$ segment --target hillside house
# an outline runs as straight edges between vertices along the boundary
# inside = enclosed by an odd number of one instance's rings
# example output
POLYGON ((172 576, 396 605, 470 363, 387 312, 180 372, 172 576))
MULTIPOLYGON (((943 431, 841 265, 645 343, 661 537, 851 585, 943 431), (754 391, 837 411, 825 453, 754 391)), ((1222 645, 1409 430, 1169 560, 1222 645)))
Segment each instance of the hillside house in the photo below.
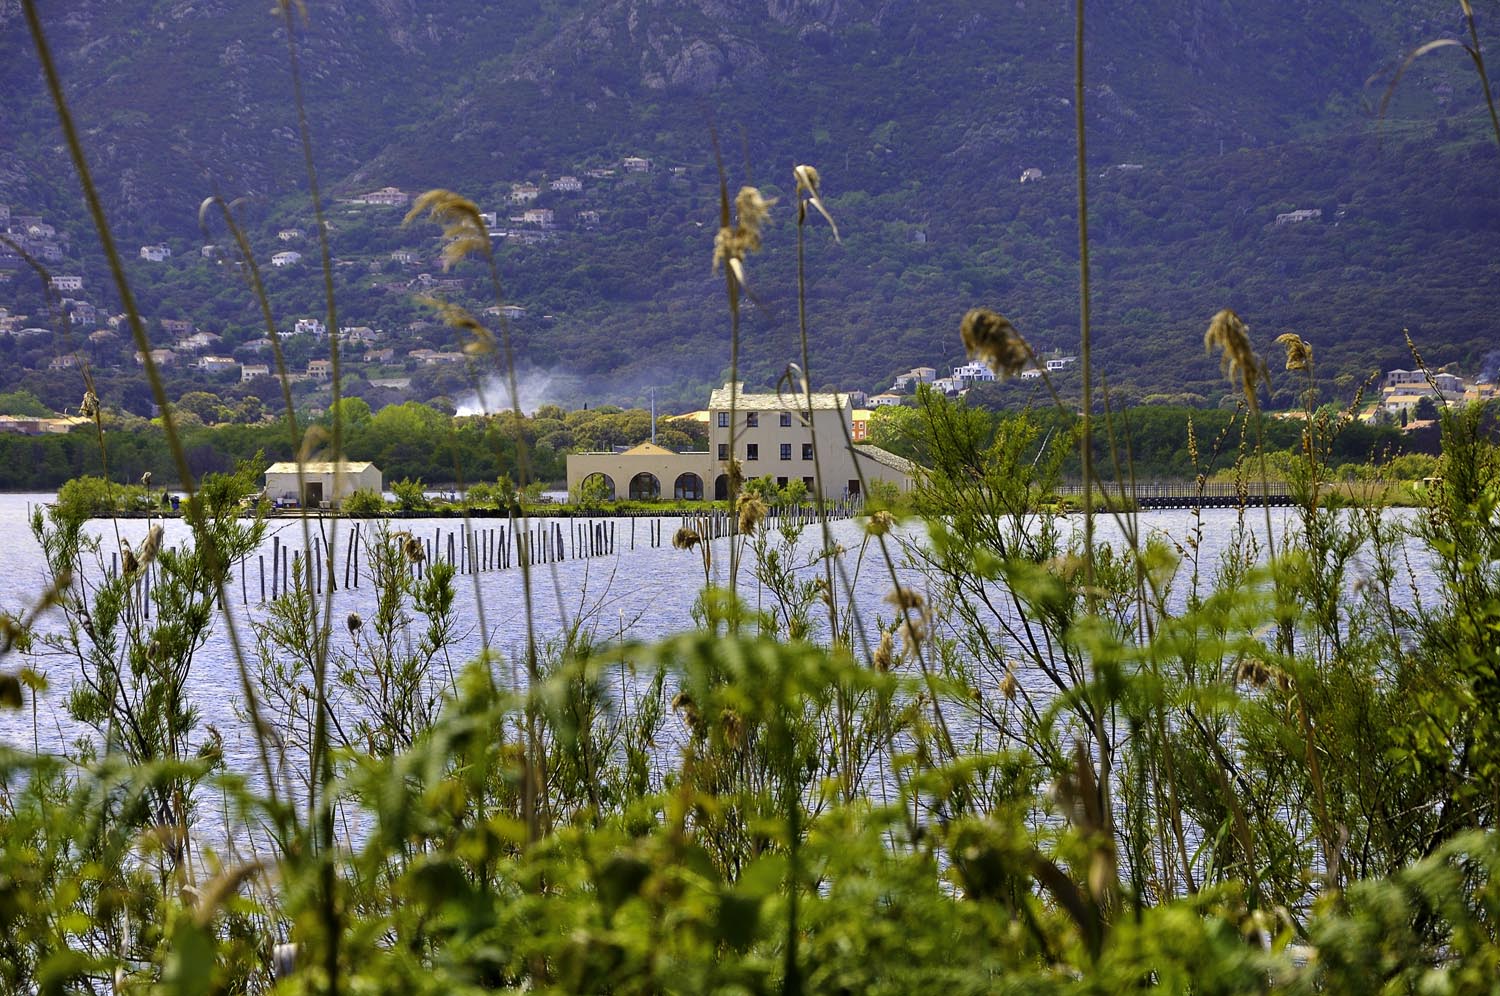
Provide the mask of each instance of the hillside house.
POLYGON ((1020 176, 1019 181, 1022 184, 1041 181, 1044 177, 1043 171, 1035 167, 1024 169, 1020 176))
POLYGON ((653 167, 653 163, 651 159, 640 157, 632 156, 621 159, 620 166, 625 172, 634 173, 639 173, 650 172, 653 167))
POLYGON ((868 397, 868 403, 871 408, 875 408, 887 406, 899 406, 902 402, 902 396, 893 393, 885 392, 868 397))
POLYGON ((63 370, 75 368, 78 364, 78 356, 72 352, 54 357, 48 362, 48 370, 63 370))
MULTIPOLYGON (((169 367, 175 365, 177 358, 176 354, 170 349, 154 349, 149 351, 149 357, 152 363, 159 367, 169 367)), ((146 364, 146 357, 138 351, 134 354, 136 365, 144 367, 146 364)))
POLYGON ((512 184, 507 199, 509 203, 516 205, 528 204, 535 201, 540 193, 540 188, 535 184, 527 182, 512 184))
POLYGON ((240 370, 240 383, 247 383, 261 377, 268 377, 271 375, 269 365, 265 364, 243 364, 240 370))
POLYGON ((395 349, 390 347, 384 348, 367 350, 362 357, 364 363, 388 364, 394 362, 395 356, 395 349))
POLYGON ((550 182, 550 189, 556 192, 567 193, 577 193, 582 191, 582 184, 578 177, 570 175, 564 175, 550 182))
POLYGON ((1278 214, 1274 222, 1278 226, 1294 224, 1321 219, 1323 213, 1320 208, 1304 209, 1278 214))
POLYGON ((303 240, 304 234, 302 230, 298 228, 287 228, 278 231, 276 236, 279 241, 286 243, 299 242, 303 240))
POLYGON ((62 292, 83 290, 83 277, 78 275, 56 275, 49 278, 49 285, 51 289, 62 292))
POLYGON ((317 318, 302 318, 295 321, 291 334, 298 335, 311 335, 315 337, 321 337, 326 335, 326 325, 317 318))
POLYGON ((217 348, 222 341, 222 337, 212 332, 200 331, 181 340, 177 344, 179 349, 195 352, 217 348))
POLYGON ((301 465, 300 490, 298 464, 290 461, 274 463, 265 472, 265 494, 279 503, 291 503, 307 508, 334 508, 345 498, 356 491, 371 491, 380 495, 383 491, 383 474, 372 462, 332 461, 309 461, 301 465))
POLYGON ((309 379, 319 382, 325 382, 331 379, 332 371, 332 361, 328 359, 313 359, 308 362, 305 373, 309 379))
POLYGON ((238 362, 231 357, 214 355, 199 357, 195 365, 198 369, 210 372, 225 372, 230 371, 239 366, 238 362))
POLYGON ((178 319, 161 319, 159 323, 164 333, 175 338, 191 335, 194 330, 194 325, 190 320, 178 319))
POLYGON ((294 266, 300 263, 302 259, 302 255, 298 252, 289 250, 274 254, 271 258, 272 265, 277 268, 284 268, 294 266))
POLYGON ((141 245, 138 251, 139 258, 154 262, 163 262, 172 257, 172 250, 165 244, 141 245))
POLYGON ((954 368, 950 380, 957 382, 961 387, 966 387, 975 382, 992 382, 996 380, 996 375, 986 364, 978 362, 971 362, 954 368))
POLYGON ((523 224, 536 225, 543 228, 554 228, 554 212, 548 208, 532 208, 526 210, 520 215, 518 220, 523 224))
POLYGON ((406 207, 410 201, 410 195, 395 187, 388 186, 375 191, 365 193, 351 199, 349 203, 395 207, 406 207))

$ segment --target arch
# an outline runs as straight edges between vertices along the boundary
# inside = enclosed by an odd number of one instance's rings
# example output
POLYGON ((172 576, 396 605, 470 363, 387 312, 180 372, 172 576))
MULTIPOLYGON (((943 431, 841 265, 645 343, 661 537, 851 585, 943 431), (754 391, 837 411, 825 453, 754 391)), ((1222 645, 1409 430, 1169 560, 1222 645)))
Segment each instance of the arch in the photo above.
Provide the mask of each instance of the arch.
POLYGON ((629 500, 654 500, 660 497, 660 482, 656 476, 648 472, 642 472, 635 475, 631 480, 629 486, 629 500))
POLYGON ((702 501, 704 493, 703 480, 697 474, 689 472, 679 475, 674 484, 674 498, 678 500, 702 501))
POLYGON ((719 501, 728 501, 729 479, 727 474, 719 474, 715 481, 714 494, 714 500, 719 501))
POLYGON ((596 472, 588 475, 580 482, 580 493, 585 494, 594 486, 593 482, 601 480, 607 493, 605 496, 606 500, 614 501, 616 497, 616 489, 612 478, 607 474, 596 472))

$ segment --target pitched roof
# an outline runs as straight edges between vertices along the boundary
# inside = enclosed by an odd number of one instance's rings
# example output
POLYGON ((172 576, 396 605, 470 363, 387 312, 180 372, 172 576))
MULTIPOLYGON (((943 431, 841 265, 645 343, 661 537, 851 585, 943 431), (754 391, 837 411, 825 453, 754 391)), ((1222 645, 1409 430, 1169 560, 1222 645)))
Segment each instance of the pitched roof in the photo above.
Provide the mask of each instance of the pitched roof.
MULTIPOLYGON (((303 473, 319 475, 335 473, 335 461, 309 461, 302 464, 303 473)), ((298 467, 297 463, 292 461, 272 463, 267 469, 265 474, 296 474, 298 467)), ((358 474, 374 467, 374 463, 367 461, 359 462, 343 461, 342 466, 342 474, 358 474)))
MULTIPOLYGON (((746 411, 781 410, 798 411, 805 407, 800 396, 793 393, 780 394, 774 393, 746 393, 741 385, 735 400, 735 410, 746 411)), ((810 398, 811 408, 817 410, 852 409, 848 395, 837 393, 813 393, 810 398)), ((727 384, 712 391, 709 403, 710 410, 726 410, 730 408, 731 395, 730 386, 727 384)))
POLYGON ((663 455, 670 456, 677 455, 672 451, 648 441, 639 444, 625 451, 625 455, 652 456, 659 456, 663 455))
POLYGON ((853 453, 857 456, 865 456, 876 462, 895 470, 908 474, 914 473, 918 467, 915 463, 872 444, 856 444, 853 448, 853 453))

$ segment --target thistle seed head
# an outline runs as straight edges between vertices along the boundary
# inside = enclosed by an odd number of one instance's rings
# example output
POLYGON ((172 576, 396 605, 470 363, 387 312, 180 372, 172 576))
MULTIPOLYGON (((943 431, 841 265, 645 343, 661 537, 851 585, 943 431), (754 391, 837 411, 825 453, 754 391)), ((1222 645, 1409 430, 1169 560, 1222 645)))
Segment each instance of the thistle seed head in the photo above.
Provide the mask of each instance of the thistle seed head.
POLYGON ((685 526, 678 529, 673 537, 672 546, 679 550, 690 550, 695 548, 701 543, 703 538, 697 530, 685 526))
POLYGON ((961 321, 960 330, 964 346, 969 357, 982 361, 1000 378, 1018 375, 1032 358, 1032 350, 1007 318, 989 309, 976 308, 970 310, 961 321))

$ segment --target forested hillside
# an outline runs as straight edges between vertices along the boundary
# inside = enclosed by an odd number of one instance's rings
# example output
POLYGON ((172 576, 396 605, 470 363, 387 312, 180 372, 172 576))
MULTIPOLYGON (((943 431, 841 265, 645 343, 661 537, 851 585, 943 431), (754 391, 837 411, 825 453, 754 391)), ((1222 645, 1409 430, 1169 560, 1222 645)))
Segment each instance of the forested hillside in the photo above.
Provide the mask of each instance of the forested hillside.
MULTIPOLYGON (((750 380, 773 381, 795 350, 794 231, 787 195, 793 162, 817 163, 845 241, 816 236, 810 254, 816 381, 877 390, 914 363, 942 367, 960 358, 953 330, 964 309, 979 302, 1004 310, 1038 347, 1068 349, 1076 336, 1076 225, 1070 16, 1052 4, 931 3, 547 2, 521 16, 472 3, 312 3, 295 38, 322 185, 336 198, 383 186, 457 188, 504 219, 513 183, 535 182, 557 222, 545 240, 505 244, 500 254, 508 295, 532 315, 516 327, 523 366, 557 379, 557 400, 637 401, 649 385, 683 406, 695 403, 727 366, 722 299, 709 267, 718 185, 711 139, 717 133, 731 187, 751 181, 784 199, 753 272, 759 306, 748 322, 744 362, 750 380), (582 178, 581 190, 557 194, 547 184, 562 175, 582 178), (651 160, 647 172, 619 171, 627 155, 651 160)), ((1500 226, 1497 157, 1472 69, 1455 48, 1424 55, 1377 114, 1403 52, 1461 28, 1455 3, 1251 6, 1155 1, 1094 11, 1088 30, 1090 189, 1100 363, 1123 399, 1164 393, 1211 406, 1224 393, 1198 343, 1207 315, 1231 305, 1267 337, 1295 329, 1315 344, 1322 371, 1346 393, 1375 369, 1407 362, 1402 330, 1411 329, 1432 361, 1477 369, 1490 345, 1500 226), (1277 224, 1278 214, 1321 210, 1305 222, 1277 224)), ((183 2, 54 4, 46 22, 96 170, 126 246, 160 239, 177 250, 173 262, 134 274, 147 316, 185 316, 214 331, 251 335, 258 315, 240 280, 196 256, 198 203, 210 193, 250 197, 243 210, 266 257, 285 226, 310 227, 285 31, 264 5, 183 2)), ((0 3, 0 200, 65 220, 67 263, 107 287, 17 8, 0 3)), ((349 322, 401 330, 423 316, 411 293, 371 274, 397 249, 430 256, 432 230, 399 230, 397 210, 334 217, 342 312, 349 322)), ((270 281, 280 321, 321 310, 321 277, 311 265, 270 281)), ((489 304, 471 280, 443 295, 489 304)))

